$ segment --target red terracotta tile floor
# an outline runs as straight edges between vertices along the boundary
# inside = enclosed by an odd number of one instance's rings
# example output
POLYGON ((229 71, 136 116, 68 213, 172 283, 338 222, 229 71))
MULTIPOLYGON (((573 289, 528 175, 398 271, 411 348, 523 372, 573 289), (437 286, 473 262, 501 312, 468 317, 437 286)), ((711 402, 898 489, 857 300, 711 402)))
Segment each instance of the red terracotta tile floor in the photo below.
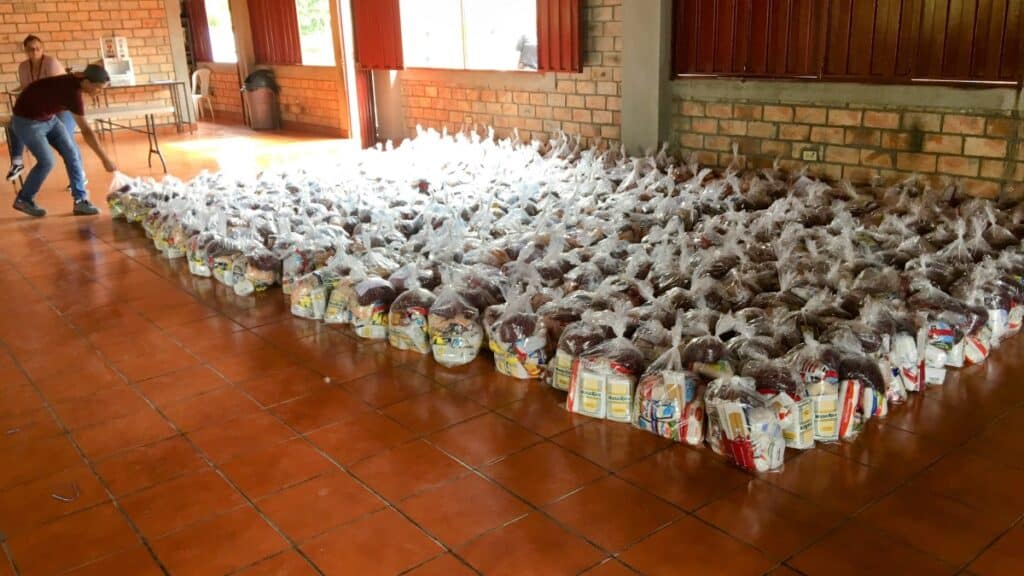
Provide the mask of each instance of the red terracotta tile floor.
MULTIPOLYGON (((278 289, 246 300, 157 256, 138 228, 104 217, 72 219, 62 177, 54 173, 39 200, 52 214, 37 221, 0 207, 0 514, 0 573, 30 576, 56 574, 138 575, 603 574, 796 574, 834 576, 846 574, 1024 574, 1024 385, 1024 337, 1009 341, 986 366, 958 372, 944 387, 929 389, 849 443, 791 454, 784 471, 757 476, 738 471, 705 449, 674 445, 626 426, 566 414, 560 392, 495 375, 486 356, 462 369, 445 369, 424 358, 357 341, 350 332, 291 317, 278 289)), ((252 170, 347 153, 349 143, 298 136, 256 135, 243 129, 204 125, 196 135, 163 137, 163 147, 173 174, 187 178, 202 169, 252 170)), ((161 175, 144 167, 145 141, 119 135, 116 156, 126 173, 161 175)), ((109 178, 86 151, 95 200, 102 202, 109 178)))

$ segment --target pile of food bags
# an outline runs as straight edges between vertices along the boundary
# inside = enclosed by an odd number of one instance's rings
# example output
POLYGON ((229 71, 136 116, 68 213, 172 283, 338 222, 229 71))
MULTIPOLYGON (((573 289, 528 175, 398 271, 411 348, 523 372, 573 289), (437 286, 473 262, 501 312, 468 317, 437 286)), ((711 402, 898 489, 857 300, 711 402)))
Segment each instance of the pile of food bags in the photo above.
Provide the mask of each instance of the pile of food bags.
POLYGON ((639 159, 600 145, 585 149, 569 135, 528 143, 473 133, 445 134, 421 130, 416 138, 341 158, 335 166, 242 176, 204 173, 189 181, 116 178, 107 199, 112 215, 140 225, 167 259, 184 258, 192 275, 211 278, 250 299, 279 284, 296 316, 352 328, 353 337, 387 341, 392 347, 427 355, 448 368, 468 364, 488 350, 498 372, 514 378, 537 380, 566 392, 566 410, 623 423, 690 445, 706 444, 746 469, 765 471, 781 467, 785 449, 804 450, 819 442, 851 441, 871 418, 883 418, 911 395, 944 383, 948 370, 983 362, 1002 340, 1020 331, 1024 312, 1024 208, 965 197, 955 183, 937 190, 914 178, 891 187, 856 188, 770 168, 715 170, 673 158, 664 150, 639 159))

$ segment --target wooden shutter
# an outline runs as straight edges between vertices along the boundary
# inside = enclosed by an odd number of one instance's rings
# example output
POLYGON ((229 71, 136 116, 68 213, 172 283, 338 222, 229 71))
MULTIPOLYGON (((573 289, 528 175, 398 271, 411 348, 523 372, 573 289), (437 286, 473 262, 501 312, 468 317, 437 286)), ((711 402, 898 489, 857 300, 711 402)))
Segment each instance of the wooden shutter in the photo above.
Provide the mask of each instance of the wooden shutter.
POLYGON ((824 76, 833 79, 843 79, 867 81, 908 81, 912 78, 914 57, 918 47, 921 14, 926 0, 831 0, 824 70, 824 76))
POLYGON ((355 51, 355 58, 358 66, 365 69, 400 69, 404 67, 399 0, 351 0, 355 51))
POLYGON ((581 72, 583 59, 582 48, 582 0, 537 0, 537 21, 538 67, 539 71, 581 72))
POLYGON ((828 5, 826 0, 675 0, 673 18, 673 70, 676 75, 710 75, 764 77, 817 77, 820 73, 825 17, 828 5))
POLYGON ((296 5, 294 0, 248 0, 248 5, 255 58, 257 64, 272 65, 297 65, 302 63, 296 5))
POLYGON ((930 0, 925 3, 922 15, 919 43, 913 72, 915 77, 920 79, 996 82, 1020 82, 1021 72, 1022 8, 1021 0, 930 0))
POLYGON ((205 0, 189 0, 187 7, 191 34, 191 48, 195 61, 206 62, 212 62, 212 54, 209 31, 209 27, 205 4, 205 0))

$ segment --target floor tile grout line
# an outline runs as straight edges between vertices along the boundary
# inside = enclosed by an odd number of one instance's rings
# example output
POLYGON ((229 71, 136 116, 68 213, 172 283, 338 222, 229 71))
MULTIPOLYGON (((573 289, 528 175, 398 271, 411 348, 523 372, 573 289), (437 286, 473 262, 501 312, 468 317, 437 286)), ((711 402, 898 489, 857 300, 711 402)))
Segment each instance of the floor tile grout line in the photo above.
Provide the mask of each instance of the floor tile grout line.
POLYGON ((0 539, 0 549, 4 554, 11 572, 15 576, 20 576, 20 572, 13 555, 9 547, 6 537, 0 539))
MULTIPOLYGON (((386 509, 396 512, 426 535, 446 552, 452 554, 461 562, 468 563, 453 550, 416 522, 403 511, 398 508, 396 504, 375 490, 350 470, 341 464, 319 446, 307 438, 296 429, 273 412, 267 412, 274 418, 297 434, 301 440, 313 449, 322 457, 329 461, 339 470, 343 472, 363 488, 386 504, 386 509)), ((288 538, 295 550, 301 555, 323 575, 322 571, 299 547, 297 543, 288 538)), ((366 514, 345 524, 333 527, 328 532, 338 529, 345 525, 356 522, 381 511, 377 510, 366 514)), ((255 501, 251 503, 269 524, 271 521, 257 505, 255 501)), ((304 483, 314 478, 309 478, 295 485, 304 483)), ((276 525, 272 523, 275 529, 284 534, 276 525)), ((243 389, 242 393, 249 396, 243 389)), ((248 498, 244 491, 243 496, 248 498)))
MULTIPOLYGON (((30 380, 36 388, 36 393, 42 397, 46 406, 51 410, 51 414, 58 422, 76 449, 89 466, 92 472, 103 485, 109 497, 121 514, 128 522, 136 534, 140 538, 150 554, 164 573, 169 575, 170 573, 151 545, 132 520, 120 505, 104 479, 99 475, 92 460, 80 448, 65 425, 52 410, 47 400, 35 384, 34 380, 30 380)), ((155 406, 137 387, 135 382, 130 379, 113 364, 104 352, 98 350, 90 340, 82 335, 81 330, 62 315, 58 313, 67 324, 88 342, 91 347, 97 350, 104 359, 109 368, 113 371, 133 389, 145 399, 152 409, 156 412, 178 432, 192 447, 199 454, 206 456, 177 425, 174 421, 168 418, 159 407, 155 406)), ((232 482, 220 468, 208 459, 207 463, 226 481, 246 499, 251 507, 276 531, 304 558, 323 576, 322 572, 296 545, 292 540, 263 514, 262 510, 258 509, 248 495, 232 482)), ((167 333, 162 327, 157 326, 158 331, 169 337, 181 348, 181 343, 167 333)), ((217 372, 228 384, 232 382, 222 374, 217 372)), ((8 350, 7 352, 17 362, 8 350)), ((26 377, 30 376, 25 372, 26 377)))
MULTIPOLYGON (((455 422, 430 433, 420 433, 420 436, 407 442, 402 444, 403 446, 418 441, 422 441, 443 453, 466 468, 472 473, 523 503, 529 508, 538 513, 546 517, 551 521, 568 532, 575 535, 602 552, 608 553, 604 549, 597 545, 560 522, 549 514, 509 490, 486 475, 479 469, 464 462, 435 444, 428 439, 428 436, 443 431, 484 415, 484 413, 476 416, 455 422)), ((463 562, 468 563, 452 548, 447 545, 429 531, 407 515, 398 507, 398 503, 394 502, 380 494, 367 484, 352 471, 335 460, 319 446, 314 443, 303 434, 299 433, 302 438, 306 442, 319 453, 345 472, 351 477, 356 479, 363 487, 388 504, 390 509, 394 510, 410 522, 427 535, 445 550, 463 562)), ((504 524, 493 528, 475 536, 468 541, 460 545, 465 545, 474 540, 486 534, 501 528, 508 524, 504 524)), ((283 424, 298 433, 291 425, 281 419, 276 414, 270 413, 283 424)), ((424 490, 417 493, 425 493, 439 488, 442 486, 437 486, 428 490, 424 490)), ((481 405, 485 412, 494 412, 493 410, 481 405)), ((473 377, 471 374, 459 379, 459 381, 473 377)), ((372 411, 381 412, 374 407, 367 404, 372 411)), ((424 376, 433 381, 433 379, 428 375, 419 374, 424 376)), ((360 379, 354 378, 345 382, 350 382, 360 379)), ((251 398, 246 391, 242 390, 242 392, 251 398)), ((465 477, 467 474, 461 474, 459 478, 465 477)), ((451 391, 456 394, 465 397, 457 392, 451 391)), ((444 384, 434 382, 444 387, 444 384)), ((519 451, 528 449, 530 447, 526 447, 519 451)), ((455 481, 454 477, 448 481, 455 481)), ((467 398, 467 400, 475 402, 471 399, 467 398)), ((536 443, 530 446, 538 444, 543 441, 536 443)), ((338 384, 339 387, 345 383, 338 384)))
MULTIPOLYGON (((221 468, 219 464, 213 461, 191 438, 188 433, 180 429, 177 424, 172 420, 157 406, 153 406, 154 410, 176 430, 176 436, 182 437, 216 474, 229 485, 245 500, 246 504, 256 512, 273 530, 279 534, 290 547, 294 549, 316 569, 319 575, 323 576, 323 572, 303 553, 297 549, 295 542, 287 535, 260 510, 246 492, 241 489, 221 468)), ((228 512, 211 515, 181 528, 182 530, 187 528, 224 515, 228 512)), ((157 540, 167 537, 174 533, 180 533, 180 529, 159 537, 157 540)), ((232 509, 232 511, 242 508, 241 506, 232 509)), ((266 559, 261 557, 257 563, 266 559)), ((230 380, 224 379, 230 385, 230 380)))
MULTIPOLYGON (((251 508, 294 550, 308 562, 321 576, 325 576, 322 571, 304 552, 300 550, 295 542, 256 506, 255 502, 232 480, 226 474, 217 463, 213 462, 176 423, 165 414, 161 408, 155 405, 146 397, 152 408, 167 422, 172 426, 175 430, 192 448, 196 453, 206 460, 207 464, 246 501, 251 508)), ((185 348, 179 341, 162 328, 154 324, 159 332, 168 337, 180 347, 185 348)), ((229 385, 235 387, 233 382, 213 367, 205 366, 219 375, 229 385)), ((116 366, 109 366, 135 388, 136 384, 125 376, 116 366)), ((157 557, 154 550, 150 547, 150 552, 158 562, 162 562, 157 557)), ((197 355, 196 359, 200 361, 200 365, 205 365, 205 360, 197 355)), ((216 517, 221 515, 214 515, 205 519, 216 517)), ((145 396, 140 390, 135 391, 145 396)), ((106 356, 101 350, 100 355, 106 356)), ((261 558, 257 562, 267 559, 261 558)), ((164 568, 166 574, 170 573, 164 568)), ((187 349, 188 353, 193 354, 187 349)), ((169 536, 165 535, 160 538, 169 536)))
MULTIPOLYGON (((317 570, 319 574, 324 575, 321 569, 299 548, 298 544, 294 541, 269 518, 259 507, 256 502, 252 499, 224 473, 216 463, 209 461, 208 462, 218 473, 227 482, 243 496, 249 504, 260 516, 266 522, 288 542, 291 547, 317 570)), ((388 503, 390 508, 397 512, 426 534, 431 534, 409 518, 390 501, 371 489, 349 471, 342 466, 315 444, 311 442, 289 424, 280 419, 275 413, 268 411, 269 414, 302 438, 302 440, 312 447, 323 457, 327 459, 340 469, 345 472, 351 477, 356 479, 364 488, 369 490, 384 502, 388 503)), ((238 389, 258 406, 263 406, 250 396, 247 391, 238 388, 237 384, 220 372, 215 367, 210 365, 201 357, 197 357, 200 363, 216 373, 232 386, 238 389)), ((206 455, 184 432, 179 429, 175 423, 171 420, 157 407, 152 407, 166 420, 171 423, 198 453, 206 455)), ((442 546, 442 548, 454 556, 458 557, 460 561, 464 561, 455 552, 438 540, 434 539, 436 543, 442 546)), ((157 329, 169 337, 180 346, 183 346, 181 342, 157 325, 157 329)), ((355 399, 362 402, 360 398, 355 399)), ((123 378, 124 376, 118 372, 123 378)), ((369 406, 372 410, 373 406, 369 406)))
MULTIPOLYGON (((6 343, 0 343, 6 353, 12 357, 18 367, 29 380, 37 393, 43 400, 45 407, 61 428, 65 436, 105 491, 111 503, 139 539, 165 576, 170 576, 170 572, 156 555, 151 544, 120 504, 107 483, 99 473, 93 461, 84 451, 73 436, 70 430, 53 409, 51 405, 36 383, 24 369, 19 360, 11 355, 6 343)), ((100 560, 110 555, 106 555, 81 565, 84 566, 100 560)), ((70 514, 74 515, 97 507, 98 505, 70 514)), ((118 553, 123 550, 115 550, 112 555, 118 553)), ((58 522, 63 517, 52 520, 58 522)), ((16 571, 16 576, 21 573, 16 571)), ((123 378, 123 374, 117 373, 123 378)), ((12 563, 16 561, 12 558, 12 563)))
POLYGON ((959 569, 959 572, 967 571, 971 565, 987 553, 1003 538, 1011 532, 1024 526, 1024 514, 1022 514, 1005 530, 1000 533, 973 556, 968 559, 959 569))
MULTIPOLYGON (((788 563, 804 552, 825 540, 833 534, 855 521, 866 510, 911 484, 914 480, 918 479, 941 462, 945 458, 974 439, 980 431, 957 444, 953 444, 937 458, 928 464, 914 472, 890 490, 886 491, 846 516, 839 524, 785 558, 783 562, 788 563)), ((927 551, 922 550, 911 543, 907 542, 903 538, 898 538, 899 542, 926 556, 940 561, 949 565, 949 563, 927 551)), ((888 534, 884 529, 877 528, 888 534)), ((973 510, 974 506, 967 506, 973 510)))

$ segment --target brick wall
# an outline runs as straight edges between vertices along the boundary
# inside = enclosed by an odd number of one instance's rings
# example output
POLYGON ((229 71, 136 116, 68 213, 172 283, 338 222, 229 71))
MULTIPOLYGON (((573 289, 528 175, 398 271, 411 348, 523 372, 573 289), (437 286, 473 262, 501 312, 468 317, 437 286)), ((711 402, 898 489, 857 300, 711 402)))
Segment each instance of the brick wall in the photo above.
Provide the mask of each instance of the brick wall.
POLYGON ((344 135, 341 123, 339 97, 340 93, 337 80, 320 78, 302 78, 288 77, 287 72, 278 74, 278 82, 281 88, 280 97, 282 128, 321 133, 328 135, 344 135))
MULTIPOLYGON (((138 83, 175 77, 164 0, 40 1, 0 0, 0 84, 9 89, 17 87, 17 67, 24 58, 20 44, 27 34, 35 34, 43 40, 46 52, 56 57, 66 66, 80 71, 89 63, 99 59, 99 38, 112 33, 127 37, 138 83)), ((146 102, 171 104, 165 89, 118 89, 109 94, 110 105, 116 105, 146 102)), ((7 113, 7 102, 5 97, 0 106, 7 113)), ((169 122, 171 117, 157 119, 169 122)))
POLYGON ((917 172, 939 182, 945 177, 960 179, 970 194, 994 198, 1005 184, 1024 179, 1024 164, 1016 149, 1024 127, 1008 113, 985 113, 923 108, 876 108, 851 104, 843 107, 786 104, 775 102, 728 102, 678 98, 674 99, 673 137, 684 153, 697 152, 703 163, 725 167, 733 160, 733 144, 752 166, 770 165, 774 159, 781 157, 783 165, 793 168, 807 165, 812 172, 831 178, 863 183, 879 178, 888 182, 917 172), (819 151, 819 162, 803 162, 803 150, 819 151))
POLYGON ((492 125, 500 137, 518 128, 521 139, 544 138, 559 130, 581 135, 587 139, 599 136, 605 139, 616 140, 620 139, 622 30, 622 0, 585 0, 584 14, 584 68, 582 73, 555 73, 553 90, 524 90, 492 89, 468 82, 429 79, 429 73, 418 74, 415 80, 402 80, 401 93, 408 133, 413 134, 417 124, 427 127, 457 129, 465 125, 492 125))
MULTIPOLYGON (((331 78, 337 71, 332 68, 306 68, 294 66, 274 66, 275 76, 280 88, 279 101, 283 128, 339 136, 348 137, 342 126, 340 112, 340 92, 337 81, 331 78)), ((217 121, 228 123, 243 123, 244 113, 239 93, 241 82, 236 68, 233 64, 201 63, 200 66, 211 68, 212 99, 217 121)))
MULTIPOLYGON (((243 119, 243 111, 240 93, 241 82, 235 65, 206 64, 202 62, 201 67, 207 66, 212 70, 210 82, 212 103, 215 113, 215 117, 218 122, 231 123, 241 123, 243 119)), ((210 117, 204 116, 204 120, 208 121, 210 117)))

